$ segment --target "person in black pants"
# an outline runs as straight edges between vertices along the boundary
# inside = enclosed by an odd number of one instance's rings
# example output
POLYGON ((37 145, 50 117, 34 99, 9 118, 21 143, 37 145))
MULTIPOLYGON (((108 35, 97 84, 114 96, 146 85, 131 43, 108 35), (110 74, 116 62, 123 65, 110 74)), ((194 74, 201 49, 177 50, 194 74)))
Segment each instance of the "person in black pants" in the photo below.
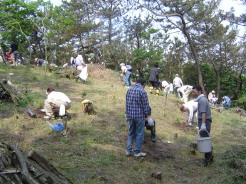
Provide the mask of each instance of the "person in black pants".
POLYGON ((160 92, 159 89, 159 85, 160 83, 158 75, 159 75, 159 65, 160 64, 156 63, 153 68, 151 68, 149 75, 149 82, 151 83, 152 87, 150 91, 151 94, 152 92, 153 91, 151 90, 156 89, 156 93, 158 96, 160 92))
MULTIPOLYGON (((211 112, 208 99, 202 94, 202 90, 201 86, 194 86, 193 88, 193 92, 194 96, 196 96, 195 102, 198 102, 198 124, 199 130, 208 130, 206 131, 210 134, 212 118, 211 116, 211 112)), ((205 167, 212 163, 213 161, 213 157, 212 150, 211 152, 205 153, 205 156, 200 165, 205 167)))
POLYGON ((14 58, 14 65, 17 66, 18 54, 18 44, 15 42, 11 44, 11 53, 13 54, 14 58))

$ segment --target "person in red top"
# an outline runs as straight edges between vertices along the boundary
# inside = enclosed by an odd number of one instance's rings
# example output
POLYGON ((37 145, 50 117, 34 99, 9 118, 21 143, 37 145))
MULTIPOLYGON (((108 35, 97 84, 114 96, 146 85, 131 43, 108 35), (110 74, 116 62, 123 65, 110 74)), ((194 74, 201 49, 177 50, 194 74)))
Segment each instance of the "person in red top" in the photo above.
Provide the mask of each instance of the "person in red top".
POLYGON ((6 52, 5 55, 6 60, 11 63, 13 62, 12 54, 11 54, 8 52, 6 52))

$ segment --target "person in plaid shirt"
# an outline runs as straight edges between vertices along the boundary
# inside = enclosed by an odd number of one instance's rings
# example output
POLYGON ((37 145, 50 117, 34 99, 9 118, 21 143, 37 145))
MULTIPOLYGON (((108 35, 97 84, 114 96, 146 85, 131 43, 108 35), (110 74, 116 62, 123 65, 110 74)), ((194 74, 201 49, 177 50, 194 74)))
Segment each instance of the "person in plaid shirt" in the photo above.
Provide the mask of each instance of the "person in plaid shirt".
POLYGON ((144 137, 145 119, 150 117, 151 115, 151 109, 149 105, 147 94, 144 88, 146 84, 146 83, 145 79, 138 79, 136 84, 131 88, 127 91, 126 98, 126 115, 129 131, 128 135, 127 146, 126 155, 129 156, 134 154, 135 157, 142 157, 146 156, 146 153, 141 152, 142 142, 143 144, 144 137), (132 145, 134 141, 135 135, 136 137, 136 143, 135 148, 133 151, 132 145))

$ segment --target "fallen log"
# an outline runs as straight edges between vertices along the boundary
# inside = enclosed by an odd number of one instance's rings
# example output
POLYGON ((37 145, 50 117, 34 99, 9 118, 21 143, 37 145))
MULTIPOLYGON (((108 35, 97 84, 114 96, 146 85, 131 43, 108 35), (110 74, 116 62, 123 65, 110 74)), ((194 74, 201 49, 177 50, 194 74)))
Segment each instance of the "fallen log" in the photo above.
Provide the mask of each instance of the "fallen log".
POLYGON ((33 150, 28 153, 28 156, 19 149, 17 145, 8 145, 4 143, 0 143, 0 160, 2 168, 0 172, 0 183, 24 184, 72 184, 72 182, 63 175, 43 157, 33 150), (10 163, 5 164, 3 163, 11 157, 10 163))
POLYGON ((27 157, 34 161, 41 167, 47 171, 61 178, 65 181, 67 180, 68 183, 73 183, 70 181, 63 175, 53 166, 43 157, 33 150, 29 151, 27 155, 29 156, 27 157))
POLYGON ((21 93, 17 90, 17 89, 9 80, 3 79, 4 80, 0 81, 0 90, 1 94, 0 95, 0 99, 8 99, 10 98, 15 105, 19 105, 22 97, 21 93))

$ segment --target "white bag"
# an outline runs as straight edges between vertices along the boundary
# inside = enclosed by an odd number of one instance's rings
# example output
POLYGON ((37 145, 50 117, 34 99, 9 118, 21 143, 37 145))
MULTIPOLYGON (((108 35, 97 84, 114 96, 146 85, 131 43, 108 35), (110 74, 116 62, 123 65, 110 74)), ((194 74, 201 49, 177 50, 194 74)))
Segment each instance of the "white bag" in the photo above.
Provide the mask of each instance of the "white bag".
POLYGON ((148 126, 154 126, 154 121, 150 116, 147 120, 148 122, 148 126))
POLYGON ((88 76, 87 68, 87 64, 85 67, 84 66, 80 74, 79 73, 79 77, 83 80, 86 81, 88 76))
POLYGON ((61 104, 61 105, 59 109, 59 116, 64 116, 65 114, 65 105, 61 104))

